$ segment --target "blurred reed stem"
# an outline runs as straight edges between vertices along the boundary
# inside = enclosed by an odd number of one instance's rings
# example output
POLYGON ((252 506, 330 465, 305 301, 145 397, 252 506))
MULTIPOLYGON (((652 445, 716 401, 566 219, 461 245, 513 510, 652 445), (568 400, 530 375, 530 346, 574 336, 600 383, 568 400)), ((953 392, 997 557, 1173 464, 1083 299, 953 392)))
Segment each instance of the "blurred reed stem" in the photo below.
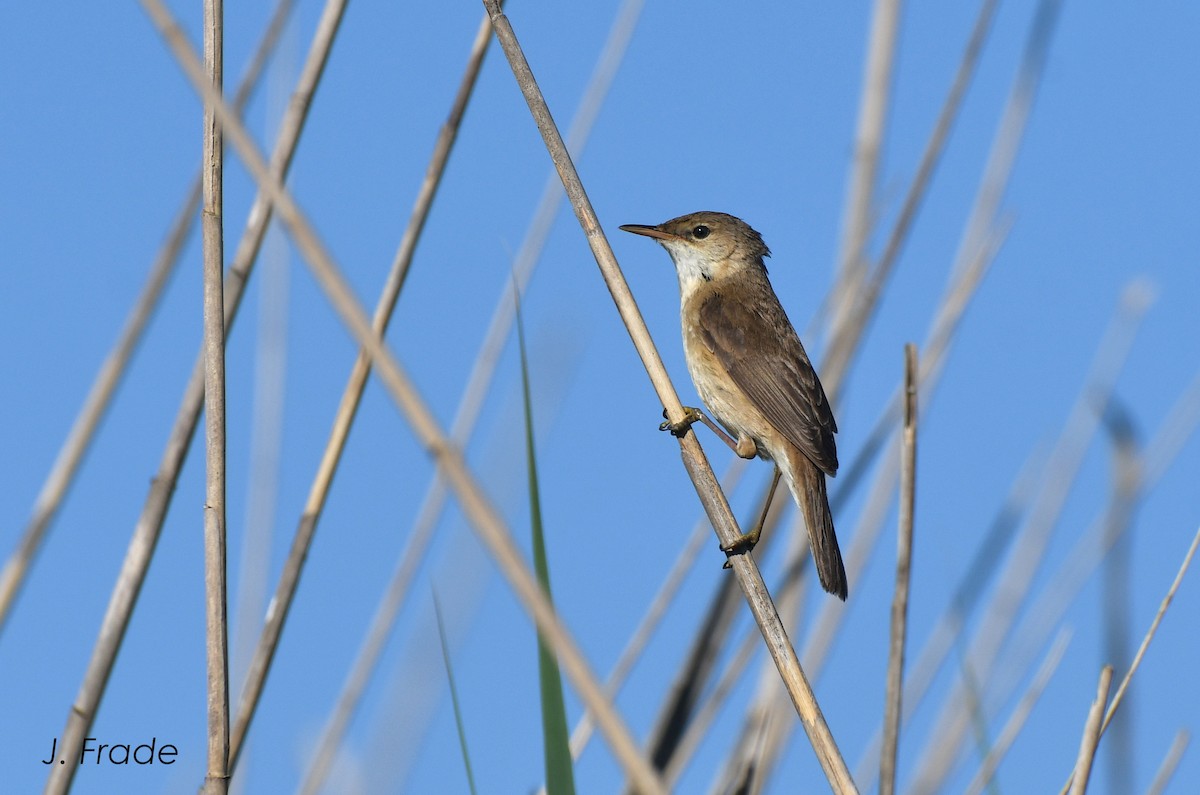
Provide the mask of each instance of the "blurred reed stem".
POLYGON ((1063 657, 1072 635, 1068 629, 1060 629, 1046 656, 1020 700, 981 763, 979 769, 965 791, 965 795, 979 795, 990 785, 1001 762, 1019 735, 1063 657))
MULTIPOLYGON (((202 168, 194 177, 152 266, 141 292, 130 311, 118 339, 103 363, 36 499, 32 513, 16 549, 0 571, 0 636, 26 577, 106 413, 180 258, 181 253, 191 233, 201 202, 202 168)), ((276 45, 293 8, 295 0, 280 0, 239 85, 232 104, 236 112, 242 114, 276 45)))
MULTIPOLYGON (((157 471, 132 536, 78 694, 68 716, 66 727, 61 735, 64 754, 76 755, 94 720, 154 552, 199 419, 204 397, 204 364, 201 350, 187 385, 157 471)), ((224 280, 224 323, 226 339, 231 331, 272 214, 272 203, 261 190, 250 210, 244 231, 224 280)), ((272 159, 272 167, 282 178, 290 166, 315 86, 315 78, 311 83, 298 86, 281 127, 272 159)), ((47 793, 66 793, 75 765, 59 765, 48 776, 47 793)), ((201 67, 197 79, 202 86, 206 78, 201 67)), ((173 34, 185 41, 183 33, 175 25, 173 34)), ((232 114, 224 108, 226 130, 232 114)))
MULTIPOLYGON (((371 359, 366 351, 361 349, 352 369, 286 559, 243 686, 234 731, 233 759, 236 763, 260 699, 290 610, 311 545, 371 370, 371 359)), ((455 142, 490 39, 490 25, 484 20, 475 38, 464 74, 447 118, 440 131, 418 195, 375 310, 372 327, 381 339, 385 335, 455 142)), ((366 676, 357 668, 347 678, 339 704, 327 722, 307 770, 304 787, 319 790, 361 690, 365 688, 366 676)), ((313 41, 305 71, 314 76, 322 69, 345 12, 346 0, 332 0, 326 6, 313 41)), ((360 654, 363 668, 369 673, 386 640, 386 633, 372 631, 360 654)), ((372 622, 372 627, 392 625, 385 605, 390 601, 386 596, 372 622)))
POLYGON ((663 792, 661 781, 640 756, 626 726, 604 696, 593 672, 532 576, 503 521, 464 462, 461 451, 450 442, 428 406, 385 343, 373 333, 370 321, 334 260, 291 195, 264 162, 255 143, 224 102, 204 81, 202 67, 172 14, 160 0, 143 0, 143 7, 166 40, 196 91, 216 107, 226 135, 259 187, 269 196, 277 213, 331 303, 360 345, 368 350, 381 381, 406 418, 421 443, 444 472, 458 496, 464 512, 519 597, 533 615, 539 629, 553 639, 563 665, 581 697, 593 710, 621 765, 647 793, 663 792))

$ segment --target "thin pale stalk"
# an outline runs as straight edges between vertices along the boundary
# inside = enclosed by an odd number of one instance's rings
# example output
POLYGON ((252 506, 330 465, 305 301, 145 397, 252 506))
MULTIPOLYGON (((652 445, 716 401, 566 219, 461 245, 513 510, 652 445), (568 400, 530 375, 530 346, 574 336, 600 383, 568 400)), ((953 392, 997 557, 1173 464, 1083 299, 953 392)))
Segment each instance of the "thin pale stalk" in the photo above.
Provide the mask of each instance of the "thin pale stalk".
POLYGON ((983 0, 956 74, 924 151, 884 250, 876 266, 860 287, 843 300, 854 309, 843 323, 836 326, 822 363, 823 372, 832 386, 831 398, 835 401, 841 392, 854 355, 902 250, 941 157, 968 88, 972 80, 998 4, 997 0, 983 0))
MULTIPOLYGON (((706 518, 695 523, 692 534, 667 574, 634 632, 624 647, 605 684, 607 690, 613 698, 618 694, 626 679, 660 624, 663 617, 706 544, 708 525, 706 518)), ((576 725, 571 740, 573 757, 578 758, 590 739, 594 727, 590 715, 586 711, 576 725)), ((745 470, 746 459, 735 458, 722 480, 722 488, 727 494, 735 488, 745 470)))
POLYGON ((1128 671, 1122 680, 1105 715, 1101 731, 1107 730, 1148 648, 1188 569, 1200 543, 1200 529, 1198 529, 1170 588, 1160 604, 1154 619, 1141 644, 1128 671))
MULTIPOLYGON (((759 666, 755 693, 745 711, 739 736, 727 755, 726 762, 709 791, 715 793, 739 793, 745 790, 757 793, 765 787, 774 771, 780 750, 791 736, 795 723, 789 719, 788 702, 781 697, 778 680, 771 666, 764 663, 759 666)), ((782 560, 786 572, 775 591, 781 614, 786 624, 798 625, 810 590, 804 587, 811 581, 799 573, 812 571, 808 534, 802 530, 803 517, 793 512, 788 532, 782 534, 789 541, 782 560)))
MULTIPOLYGON (((484 343, 475 360, 451 427, 451 437, 463 444, 469 437, 483 407, 505 344, 511 332, 514 319, 514 290, 525 290, 535 271, 565 195, 562 183, 553 169, 546 180, 532 219, 514 259, 513 267, 514 279, 506 279, 490 320, 484 343)), ((644 0, 623 0, 567 133, 566 149, 578 156, 583 152, 619 67, 623 60, 644 5, 644 0)), ((434 501, 439 512, 441 503, 434 501)))
MULTIPOLYGON (((910 669, 903 696, 902 722, 907 721, 926 695, 955 641, 962 631, 1003 555, 1008 540, 1019 523, 1031 498, 1035 464, 1043 457, 1036 453, 1030 456, 1017 476, 1009 493, 976 551, 972 562, 961 576, 953 597, 924 644, 915 664, 910 669)), ((865 780, 877 770, 882 738, 882 723, 876 730, 856 765, 859 780, 865 780)))
MULTIPOLYGON (((1049 579, 1053 584, 1024 612, 1028 618, 1012 641, 1005 646, 1005 653, 995 667, 997 672, 988 681, 990 694, 988 709, 999 708, 1023 676, 1024 672, 1060 621, 1067 608, 1111 549, 1114 539, 1106 531, 1111 522, 1105 515, 1092 522, 1067 556, 1066 561, 1049 579)), ((1200 376, 1178 400, 1147 448, 1144 469, 1147 475, 1141 486, 1144 494, 1148 494, 1180 450, 1180 441, 1189 439, 1200 421, 1200 376)))
POLYGON ((900 504, 897 541, 896 579, 891 612, 891 626, 885 709, 883 749, 880 767, 880 795, 893 795, 896 789, 896 766, 902 707, 903 678, 911 568, 915 494, 917 416, 916 405, 918 386, 916 381, 917 369, 917 354, 915 346, 910 343, 905 347, 905 400, 900 473, 900 504))
POLYGON ((1188 745, 1190 740, 1190 733, 1185 729, 1180 729, 1176 734, 1174 739, 1156 773, 1154 778, 1145 795, 1164 795, 1188 745))
MULTIPOLYGON (((623 321, 660 399, 673 422, 683 418, 683 409, 634 300, 615 259, 510 24, 494 0, 485 0, 494 28, 561 179, 623 321)), ((852 792, 856 790, 793 649, 756 565, 749 555, 732 556, 731 564, 828 779, 836 792, 852 792)), ((716 478, 693 433, 687 433, 679 440, 684 463, 723 546, 730 546, 740 533, 716 478)))
MULTIPOLYGON (((887 119, 902 3, 898 0, 876 0, 873 13, 859 111, 850 181, 844 217, 837 285, 833 291, 834 309, 831 338, 836 339, 846 334, 848 326, 856 321, 857 298, 867 274, 867 245, 876 211, 875 194, 887 119)), ((835 383, 842 383, 841 373, 846 361, 833 361, 827 356, 823 366, 824 373, 835 383)))
MULTIPOLYGON (((236 767, 299 584, 301 573, 371 370, 370 355, 360 350, 345 388, 327 443, 285 562, 241 692, 233 732, 231 768, 236 767)), ((372 327, 381 338, 385 334, 443 175, 490 40, 490 24, 485 18, 481 23, 451 110, 441 129, 413 209, 376 308, 372 327)), ((345 0, 330 0, 319 22, 300 83, 314 87, 337 33, 346 5, 345 0)), ((309 769, 324 769, 326 765, 317 763, 326 759, 325 743, 321 743, 309 769)), ((382 606, 371 626, 380 621, 392 623, 382 606)), ((370 656, 369 648, 381 648, 386 636, 376 644, 367 643, 362 654, 370 656)), ((388 594, 395 593, 395 586, 389 586, 388 594)), ((368 637, 378 637, 373 630, 368 637)))
MULTIPOLYGON (((1162 600, 1150 627, 1144 637, 1128 671, 1123 678, 1107 709, 1103 715, 1103 720, 1098 730, 1100 736, 1108 728, 1128 689, 1134 675, 1137 671, 1146 652, 1190 565, 1200 543, 1200 529, 1198 529, 1174 579, 1166 595, 1162 600)), ((1074 787, 1074 781, 1078 781, 1079 766, 1067 785, 1074 787)))
POLYGON ((711 727, 720 709, 748 666, 760 644, 753 630, 746 633, 736 649, 726 668, 717 679, 711 691, 697 709, 668 764, 665 773, 668 783, 675 786, 685 767, 692 758, 711 727))
MULTIPOLYGON (((206 495, 203 516, 207 681, 207 759, 205 780, 202 790, 205 795, 221 795, 228 791, 229 717, 228 656, 228 631, 226 609, 226 506, 225 345, 223 303, 223 152, 221 126, 211 104, 205 103, 203 126, 203 208, 201 220, 203 272, 203 341, 205 368, 206 495)), ((207 77, 215 92, 223 86, 223 0, 204 0, 204 52, 207 77)))
POLYGON ((1059 633, 1026 691, 1001 730, 982 762, 979 769, 965 791, 965 795, 980 795, 992 780, 999 766, 1017 738, 1061 661, 1071 637, 1070 631, 1064 628, 1059 633))
MULTIPOLYGON (((716 793, 760 792, 770 778, 778 752, 792 733, 794 722, 789 717, 788 702, 781 696, 779 679, 772 666, 764 663, 760 666, 755 693, 745 713, 738 740, 727 756, 727 761, 709 791, 716 793)), ((803 587, 808 580, 789 577, 775 592, 781 618, 787 627, 798 625, 808 591, 803 587)), ((796 562, 797 569, 810 561, 808 533, 801 530, 802 518, 799 513, 794 513, 790 532, 783 534, 789 541, 783 560, 796 562)))
MULTIPOLYGON (((368 317, 330 254, 315 233, 310 222, 278 178, 270 172, 251 136, 233 115, 228 106, 204 80, 203 69, 176 19, 160 0, 143 0, 143 6, 199 94, 216 108, 227 138, 232 143, 252 177, 267 196, 332 304, 359 344, 369 351, 382 383, 403 413, 419 441, 442 468, 466 515, 541 631, 552 639, 561 661, 582 700, 593 710, 623 769, 647 793, 664 792, 662 782, 641 756, 621 718, 606 699, 586 660, 534 580, 506 526, 465 463, 460 450, 453 446, 408 376, 384 342, 373 333, 368 317)), ((493 26, 500 11, 492 9, 493 26)), ((675 416, 682 416, 681 406, 675 416)))
MULTIPOLYGON (((399 613, 408 597, 411 585, 433 535, 448 493, 444 478, 436 473, 427 490, 403 551, 360 653, 354 671, 350 674, 319 743, 309 775, 315 782, 326 778, 337 749, 399 613)), ((514 318, 512 290, 522 289, 532 276, 563 195, 561 184, 552 173, 516 259, 513 281, 506 281, 452 424, 451 439, 463 448, 472 435, 514 318)), ((569 134, 572 149, 582 150, 623 55, 642 4, 641 0, 628 0, 617 16, 569 134)), ((475 42, 464 86, 474 79, 491 36, 490 19, 485 15, 475 42)), ((310 497, 310 515, 319 516, 319 508, 310 497)), ((315 526, 312 522, 301 525, 310 538, 315 526)), ((286 597, 281 592, 275 602, 282 603, 286 597)))
POLYGON ((1035 13, 1015 84, 1003 113, 996 138, 989 153, 981 188, 975 199, 966 231, 962 239, 956 260, 964 263, 987 235, 991 218, 995 217, 1007 187, 1008 177, 1012 170, 1047 60, 1062 0, 1040 0, 1035 13))
MULTIPOLYGON (((1025 613, 1029 618, 1012 643, 1005 647, 1010 650, 998 666, 1004 673, 993 680, 994 701, 1003 701, 1009 688, 1017 680, 1017 673, 1026 666, 1020 661, 1032 657, 1064 615, 1067 608, 1111 549, 1116 540, 1107 530, 1111 525, 1111 520, 1103 515, 1092 522, 1066 557, 1066 561, 1050 579, 1053 583, 1025 613)), ((1145 474, 1141 485, 1142 493, 1148 495, 1178 454, 1183 443, 1190 439, 1200 422, 1200 376, 1197 376, 1177 401, 1147 447, 1142 468, 1145 474)))
MULTIPOLYGON (((190 448, 204 400, 204 360, 202 350, 198 355, 148 495, 138 519, 112 593, 78 694, 69 712, 66 726, 61 735, 64 758, 77 757, 84 738, 91 728, 161 533, 180 473, 190 448)), ((226 338, 231 331, 272 213, 271 203, 261 191, 250 210, 243 234, 224 280, 224 309, 226 338)), ((315 85, 297 88, 280 132, 271 164, 278 174, 285 176, 293 156, 315 85)), ((77 765, 57 765, 49 772, 46 795, 61 795, 69 789, 77 765)), ((226 107, 225 125, 234 117, 226 107)))
MULTIPOLYGON (((998 660, 1031 589, 1040 563, 1070 489, 1075 480, 1098 421, 1093 409, 1094 401, 1106 401, 1127 358, 1147 304, 1135 291, 1127 291, 1098 346, 1083 388, 1070 412, 1050 457, 1043 483, 1005 568, 997 578, 998 589, 981 620, 971 645, 968 660, 971 670, 992 687, 998 660)), ((917 793, 936 791, 949 773, 965 738, 969 717, 962 709, 961 682, 945 702, 925 751, 914 786, 917 793)))
MULTIPOLYGON (((730 638, 734 623, 741 611, 736 582, 731 578, 721 578, 713 596, 699 623, 699 627, 674 679, 671 683, 645 744, 656 766, 663 770, 672 763, 684 733, 694 717, 702 696, 708 689, 708 683, 716 671, 716 663, 730 638)), ((788 536, 776 529, 788 500, 775 500, 771 506, 765 521, 761 540, 755 549, 756 556, 763 560, 778 538, 788 536)), ((754 521, 761 513, 761 506, 769 490, 768 484, 764 484, 756 509, 749 521, 754 521)), ((703 523, 709 524, 706 514, 703 523)))
POLYGON ((1082 736, 1070 795, 1085 795, 1101 732, 1101 721, 1107 699, 1113 673, 1112 667, 1107 665, 1102 668, 1099 680, 1096 697, 1090 708, 1082 736))
MULTIPOLYGON (((174 270, 193 227, 201 203, 202 175, 197 172, 170 227, 165 242, 157 254, 145 284, 126 320, 117 341, 103 363, 36 499, 32 513, 16 549, 0 571, 0 630, 1 634, 35 558, 91 444, 174 270)), ((273 51, 294 4, 294 0, 280 0, 265 33, 239 85, 233 106, 241 115, 257 83, 269 54, 273 51)))
MULTIPOLYGON (((324 729, 306 776, 305 789, 318 786, 327 776, 343 736, 408 596, 415 576, 434 533, 449 491, 444 478, 437 472, 427 488, 411 532, 354 664, 324 729)), ((513 281, 506 280, 452 424, 451 439, 464 448, 472 435, 514 318, 512 291, 522 289, 530 279, 563 196, 561 184, 552 173, 516 258, 513 281)), ((277 610, 264 633, 259 666, 272 654, 298 583, 299 572, 312 537, 369 370, 369 361, 361 353, 341 406, 289 558, 275 600, 277 610)), ((643 1, 627 0, 615 21, 569 134, 573 150, 583 148, 624 53, 643 1)), ((433 174, 440 176, 461 119, 491 38, 490 19, 484 14, 452 112, 441 133, 414 216, 427 213, 436 188, 433 174)), ((382 297, 374 319, 377 328, 386 323, 411 257, 416 237, 406 232, 389 282, 390 299, 382 297)))

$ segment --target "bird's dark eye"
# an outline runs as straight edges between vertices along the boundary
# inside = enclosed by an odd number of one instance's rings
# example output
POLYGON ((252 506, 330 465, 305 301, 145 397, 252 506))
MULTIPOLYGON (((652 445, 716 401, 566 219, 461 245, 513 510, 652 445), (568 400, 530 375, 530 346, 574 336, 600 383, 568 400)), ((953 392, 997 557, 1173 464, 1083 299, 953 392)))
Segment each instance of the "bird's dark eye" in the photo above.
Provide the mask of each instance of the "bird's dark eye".
POLYGON ((710 233, 710 228, 705 225, 697 225, 692 231, 693 237, 697 239, 705 239, 710 233))

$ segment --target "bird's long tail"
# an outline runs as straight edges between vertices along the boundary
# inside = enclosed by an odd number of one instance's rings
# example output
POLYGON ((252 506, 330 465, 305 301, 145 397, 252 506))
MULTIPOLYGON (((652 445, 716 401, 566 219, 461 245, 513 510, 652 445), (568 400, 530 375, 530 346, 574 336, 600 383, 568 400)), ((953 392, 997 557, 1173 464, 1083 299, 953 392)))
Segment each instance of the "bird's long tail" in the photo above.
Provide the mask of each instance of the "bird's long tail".
POLYGON ((788 451, 785 461, 777 462, 790 489, 802 513, 807 527, 811 550, 821 585, 828 592, 837 596, 844 601, 849 593, 843 561, 835 532, 827 495, 825 474, 797 448, 792 447, 788 451))

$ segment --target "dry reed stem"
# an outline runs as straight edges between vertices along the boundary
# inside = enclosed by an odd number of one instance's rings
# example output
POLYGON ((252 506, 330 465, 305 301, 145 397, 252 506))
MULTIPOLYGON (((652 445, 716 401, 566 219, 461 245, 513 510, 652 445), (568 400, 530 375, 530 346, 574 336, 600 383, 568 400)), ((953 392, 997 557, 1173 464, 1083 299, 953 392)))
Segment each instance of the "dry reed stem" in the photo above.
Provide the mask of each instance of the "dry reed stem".
MULTIPOLYGON (((969 650, 968 663, 980 680, 991 682, 1004 646, 1030 592, 1043 555, 1098 421, 1092 406, 1094 400, 1107 401, 1127 357, 1147 304, 1132 292, 1127 290, 1099 345, 1082 390, 1070 412, 1048 462, 1043 483, 1010 557, 998 579, 997 591, 980 621, 969 650)), ((969 717, 964 710, 961 697, 963 686, 961 681, 946 698, 918 767, 920 772, 914 785, 918 793, 936 791, 949 773, 965 738, 969 717)))
POLYGON ((840 393, 853 357, 902 250, 941 157, 968 88, 972 80, 998 4, 997 0, 983 0, 952 84, 924 150, 919 164, 879 261, 869 276, 847 301, 853 308, 847 323, 836 326, 823 362, 823 370, 834 382, 834 400, 840 393))
MULTIPOLYGON (((1008 226, 999 228, 967 269, 951 275, 952 281, 933 321, 920 355, 918 412, 926 410, 936 389, 955 334, 969 304, 994 260, 1008 232, 1008 226)), ((848 576, 852 579, 866 567, 889 509, 899 469, 898 437, 893 433, 883 457, 884 463, 877 475, 853 535, 853 541, 846 557, 848 576)), ((803 650, 803 657, 810 668, 819 674, 831 649, 842 618, 841 612, 826 605, 821 610, 803 650)))
MULTIPOLYGON (((119 336, 102 365, 36 499, 32 513, 16 549, 0 571, 0 631, 1 635, 32 564, 93 440, 101 422, 142 338, 144 332, 173 273, 192 229, 201 203, 202 175, 197 172, 159 250, 141 292, 130 311, 119 336)), ((239 115, 243 112, 294 5, 294 0, 280 0, 240 83, 233 104, 239 115)))
MULTIPOLYGON (((668 689, 645 745, 649 750, 656 765, 666 767, 678 749, 680 741, 699 704, 716 669, 716 663, 728 640, 741 605, 733 578, 721 578, 676 676, 668 689)), ((780 535, 776 528, 789 501, 777 500, 772 503, 765 520, 761 539, 755 550, 758 558, 764 558, 780 535)), ((757 508, 749 521, 755 521, 760 514, 769 489, 769 482, 764 484, 757 508)), ((781 591, 776 601, 787 594, 781 591)), ((702 521, 708 523, 706 515, 702 521)))
MULTIPOLYGON (((505 279, 485 337, 485 342, 474 363, 451 427, 451 437, 464 443, 478 419, 514 321, 515 290, 525 291, 536 267, 565 195, 561 181, 553 167, 545 182, 531 222, 517 251, 513 265, 514 279, 505 279)), ((567 133, 566 144, 568 151, 579 154, 585 147, 604 101, 626 52, 645 0, 624 0, 614 22, 567 133)), ((427 501, 435 504, 435 513, 440 510, 441 499, 434 500, 427 494, 427 501)))
POLYGON ((1096 697, 1089 710, 1081 740, 1079 753, 1075 766, 1075 773, 1070 795, 1082 795, 1086 792, 1091 770, 1101 733, 1101 720, 1107 699, 1113 673, 1112 665, 1105 665, 1101 670, 1096 697))
MULTIPOLYGON (((321 736, 303 785, 307 791, 324 781, 366 683, 376 667, 383 646, 407 598, 448 496, 444 478, 437 472, 427 488, 412 529, 355 662, 321 736)), ((473 432, 514 319, 514 290, 524 289, 534 271, 563 195, 561 184, 552 172, 515 261, 513 279, 506 280, 451 426, 451 439, 464 448, 473 432)), ((264 640, 263 653, 272 652, 294 593, 302 558, 294 562, 291 558, 306 555, 352 418, 348 387, 321 469, 325 474, 315 482, 287 564, 287 593, 282 579, 275 601, 273 640, 264 640), (334 437, 341 436, 334 450, 334 437)), ((393 274, 407 272, 417 239, 412 230, 418 216, 422 225, 441 173, 491 37, 490 19, 484 14, 454 106, 441 131, 413 217, 393 266, 393 274)), ((627 0, 613 25, 568 135, 573 149, 580 150, 587 141, 601 105, 626 50, 643 0, 627 0)), ((360 397, 369 364, 361 355, 351 381, 358 379, 356 389, 360 397)), ((389 312, 396 301, 382 297, 375 319, 378 328, 386 300, 389 312)), ((388 283, 398 290, 404 276, 392 275, 388 283)))
POLYGON ((736 648, 724 671, 720 674, 711 690, 700 704, 679 741, 666 769, 665 774, 668 782, 674 786, 711 727, 719 711, 753 658, 754 653, 760 646, 755 630, 748 630, 736 648))
MULTIPOLYGON (((445 480, 436 472, 426 491, 412 529, 350 675, 324 730, 303 785, 308 790, 324 780, 367 682, 376 667, 383 647, 407 598, 448 496, 445 480)), ((463 448, 469 441, 495 374, 500 355, 514 321, 515 291, 522 290, 531 278, 564 194, 556 175, 551 173, 515 262, 512 280, 506 280, 449 432, 454 443, 463 448)), ((611 30, 567 137, 576 152, 585 144, 626 49, 642 5, 642 0, 626 0, 611 30)), ((485 14, 475 41, 454 111, 441 133, 457 129, 467 99, 491 37, 490 18, 485 14)), ((308 512, 319 517, 319 506, 311 497, 308 512)), ((307 533, 311 538, 313 523, 306 523, 307 533)), ((411 251, 402 260, 406 270, 411 251)), ((435 173, 432 161, 428 173, 435 173)))
MULTIPOLYGON (((1103 515, 1091 523, 1067 556, 1066 561, 1050 579, 1053 584, 1024 612, 1028 618, 996 666, 1000 673, 989 680, 992 703, 1002 703, 1065 613, 1066 609, 1111 548, 1115 539, 1105 532, 1110 523, 1103 515)), ((1187 440, 1200 422, 1200 377, 1197 377, 1177 401, 1147 448, 1144 469, 1147 473, 1142 488, 1147 494, 1178 454, 1182 442, 1187 440)), ((931 665, 932 671, 919 682, 909 682, 910 689, 919 684, 927 687, 938 665, 931 665)), ((942 656, 949 649, 948 641, 940 644, 942 656)), ((931 638, 929 647, 937 646, 931 638)))
POLYGON ((990 747, 977 772, 965 791, 965 795, 980 795, 992 780, 999 766, 1024 727, 1033 709, 1059 665, 1071 638, 1071 632, 1064 627, 1059 632, 1027 689, 990 747))
MULTIPOLYGON (((605 683, 606 690, 614 697, 618 694, 628 675, 658 628, 663 617, 706 544, 708 525, 707 518, 701 518, 695 524, 691 535, 676 559, 618 658, 605 683)), ((573 757, 577 759, 591 738, 593 727, 590 714, 585 711, 573 730, 571 744, 573 757)), ((722 479, 722 488, 727 494, 735 489, 745 471, 747 459, 735 458, 722 479)))
MULTIPOLYGON (((625 325, 669 418, 682 419, 682 406, 597 219, 510 24, 495 0, 485 0, 494 28, 536 122, 625 325)), ((735 555, 730 561, 820 762, 835 792, 852 792, 856 790, 793 649, 756 566, 749 555, 735 555)), ((729 546, 739 535, 738 527, 694 433, 679 439, 684 463, 723 546, 729 546)))
MULTIPOLYGON (((772 666, 764 663, 760 667, 755 693, 747 706, 737 741, 727 756, 724 768, 719 775, 713 791, 735 793, 760 790, 769 779, 779 755, 795 725, 789 718, 787 701, 782 698, 779 679, 772 666)), ((784 554, 785 566, 791 565, 797 576, 784 579, 786 584, 776 589, 775 594, 781 618, 786 626, 798 626, 807 592, 801 585, 807 582, 798 575, 802 571, 811 571, 808 534, 801 530, 803 518, 795 512, 790 533, 786 535, 790 543, 784 554)), ((824 600, 823 605, 832 605, 836 600, 824 600)), ((839 600, 838 606, 845 607, 839 600)))
MULTIPOLYGON (((204 397, 204 365, 201 351, 185 389, 178 412, 115 584, 84 678, 61 735, 64 755, 75 756, 93 721, 155 550, 176 485, 197 425, 204 397)), ((261 191, 251 208, 242 237, 224 281, 224 305, 226 337, 231 330, 272 213, 272 203, 261 191)), ((307 69, 295 91, 280 129, 271 162, 276 174, 285 175, 293 157, 320 71, 307 69)), ((61 795, 68 790, 77 765, 59 765, 49 772, 46 795, 61 795)))
POLYGON ((1151 784, 1147 790, 1145 795, 1163 795, 1180 762, 1190 740, 1190 733, 1185 729, 1180 729, 1176 734, 1172 743, 1162 761, 1151 784))
POLYGON ((605 698, 594 674, 529 571, 506 526, 466 466, 460 451, 451 444, 430 410, 384 342, 374 335, 368 318, 332 258, 307 219, 279 179, 269 171, 250 135, 234 116, 225 102, 204 81, 202 67, 174 17, 160 0, 143 0, 142 6, 167 42, 196 91, 216 108, 228 140, 234 145, 247 169, 268 197, 325 293, 360 345, 370 352, 381 381, 406 418, 421 443, 444 469, 465 513, 542 632, 552 639, 562 664, 580 696, 592 709, 624 770, 647 795, 664 791, 661 780, 640 756, 624 723, 605 698))
MULTIPOLYGON (((226 510, 225 343, 223 305, 223 151, 221 126, 211 105, 206 102, 203 117, 203 207, 201 219, 203 271, 203 343, 205 367, 205 400, 206 482, 203 529, 207 681, 207 756, 203 795, 223 795, 228 789, 229 717, 228 658, 228 631, 226 609, 226 510)), ((204 56, 207 78, 215 92, 223 87, 223 0, 204 0, 204 56)))
MULTIPOLYGON (((231 770, 235 769, 299 584, 299 579, 370 372, 371 362, 367 353, 360 350, 344 391, 328 440, 285 562, 244 683, 236 715, 231 753, 231 770)), ((373 327, 381 338, 384 334, 410 267, 417 243, 435 197, 490 39, 490 24, 484 19, 474 41, 465 72, 448 116, 440 131, 422 184, 375 311, 373 327)), ((343 0, 333 0, 325 6, 310 52, 309 63, 323 63, 340 24, 346 4, 343 0)))
MULTIPOLYGON (((834 307, 830 338, 836 340, 846 335, 849 325, 862 323, 863 318, 856 312, 859 295, 867 273, 867 247, 876 211, 875 194, 887 119, 900 19, 901 0, 875 0, 864 72, 849 189, 847 193, 837 282, 833 291, 834 307)), ((845 357, 825 357, 823 368, 827 381, 839 386, 844 382, 842 377, 854 346, 847 346, 845 357)), ((837 406, 839 389, 834 389, 829 399, 837 406)))
MULTIPOLYGON (((1108 728, 1129 687, 1133 677, 1140 665, 1148 648, 1188 569, 1200 543, 1200 529, 1198 529, 1171 585, 1162 601, 1150 626, 1141 643, 1128 671, 1123 678, 1112 700, 1103 716, 1103 721, 1098 730, 1100 736, 1108 728)), ((1073 786, 1073 782, 1078 776, 1079 766, 1067 786, 1073 786)))
POLYGON ((983 178, 957 258, 960 262, 971 256, 970 252, 987 236, 990 225, 989 219, 995 216, 1007 186, 1007 175, 1011 173, 1047 60, 1062 0, 1040 0, 1034 15, 1014 86, 1004 110, 996 138, 990 151, 983 178))
POLYGON ((911 569, 915 492, 917 418, 917 354, 915 345, 908 343, 905 348, 905 398, 900 471, 900 502, 897 543, 896 581, 892 605, 889 657, 887 676, 883 744, 880 768, 880 795, 893 795, 896 789, 896 766, 902 706, 903 677, 911 569))
MULTIPOLYGON (((1068 554, 1065 562, 1051 579, 1052 583, 1025 614, 1030 617, 1013 643, 1008 645, 1011 657, 1031 656, 1061 619, 1067 607, 1087 581, 1091 573, 1103 560, 1118 539, 1105 532, 1112 522, 1105 514, 1092 522, 1068 554)), ((1200 422, 1200 376, 1197 376, 1176 402, 1146 449, 1141 467, 1144 473, 1141 485, 1142 494, 1149 494, 1178 454, 1183 443, 1190 439, 1200 422)))
MULTIPOLYGON (((973 561, 961 577, 951 600, 926 640, 915 663, 910 669, 903 696, 902 722, 908 720, 927 694, 949 651, 965 625, 993 571, 999 564, 1004 542, 1012 533, 1030 500, 1034 478, 1034 463, 1042 459, 1037 453, 1029 456, 1015 479, 1009 493, 976 551, 973 561)), ((855 765, 860 782, 877 772, 882 739, 882 721, 855 765)))

